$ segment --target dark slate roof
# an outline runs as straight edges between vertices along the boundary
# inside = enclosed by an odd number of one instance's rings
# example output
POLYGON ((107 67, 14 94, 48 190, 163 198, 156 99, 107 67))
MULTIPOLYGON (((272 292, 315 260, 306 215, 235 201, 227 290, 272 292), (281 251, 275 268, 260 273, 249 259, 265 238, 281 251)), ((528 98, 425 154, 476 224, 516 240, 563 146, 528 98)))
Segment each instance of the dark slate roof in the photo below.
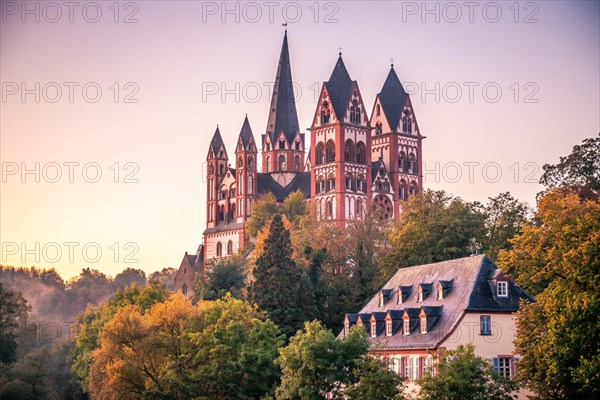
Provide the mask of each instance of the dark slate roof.
POLYGON ((403 311, 404 310, 390 310, 387 312, 392 320, 398 320, 402 319, 403 311))
POLYGON ((217 127, 209 146, 209 152, 207 158, 216 157, 217 155, 218 150, 223 146, 223 141, 218 127, 217 127))
POLYGON ((353 314, 349 313, 345 316, 346 318, 344 319, 347 319, 350 324, 352 324, 356 323, 357 319, 357 314, 353 314))
POLYGON ((396 129, 400 120, 404 105, 408 96, 395 72, 394 68, 392 66, 381 91, 378 95, 381 104, 384 110, 385 115, 392 130, 396 129))
POLYGON ((372 162, 372 182, 374 182, 379 172, 380 167, 383 165, 383 161, 380 160, 372 162))
POLYGON ((284 37, 273 92, 266 130, 271 138, 271 142, 275 142, 277 136, 282 130, 290 144, 299 130, 299 126, 294 95, 287 36, 287 31, 284 37))
POLYGON ((383 322, 387 313, 385 312, 374 312, 371 314, 371 318, 373 319, 377 322, 383 322))
POLYGON ((278 202, 283 202, 288 195, 294 191, 299 190, 304 194, 306 198, 310 197, 311 191, 311 172, 298 172, 287 186, 283 187, 274 179, 271 173, 258 173, 257 176, 258 194, 272 193, 278 202))
POLYGON ((410 295, 412 291, 412 286, 399 286, 398 289, 399 291, 402 295, 401 303, 404 303, 406 300, 410 295))
MULTIPOLYGON (((406 311, 410 318, 411 334, 407 336, 396 334, 389 337, 384 335, 371 339, 378 348, 387 349, 434 348, 440 345, 459 323, 465 311, 481 311, 516 312, 520 299, 534 301, 526 292, 509 280, 509 296, 505 298, 497 298, 491 281, 497 268, 484 254, 459 259, 399 269, 396 273, 381 289, 395 289, 391 301, 379 308, 379 292, 374 295, 359 313, 369 315, 379 312, 399 312, 406 311), (402 292, 406 287, 432 282, 436 283, 441 281, 452 282, 452 293, 442 300, 437 300, 437 296, 429 296, 421 302, 417 302, 417 294, 415 290, 403 300, 403 304, 397 304, 398 288, 402 292), (419 321, 418 316, 422 309, 428 316, 428 334, 417 334, 419 321)), ((342 331, 340 338, 344 336, 342 331)))
POLYGON ((345 66, 342 58, 340 54, 333 71, 329 79, 325 84, 337 118, 341 120, 345 114, 345 110, 349 101, 353 82, 345 66))
POLYGON ((240 140, 241 139, 244 149, 247 149, 247 147, 250 141, 253 137, 253 135, 248 119, 247 115, 242 126, 239 136, 240 140))

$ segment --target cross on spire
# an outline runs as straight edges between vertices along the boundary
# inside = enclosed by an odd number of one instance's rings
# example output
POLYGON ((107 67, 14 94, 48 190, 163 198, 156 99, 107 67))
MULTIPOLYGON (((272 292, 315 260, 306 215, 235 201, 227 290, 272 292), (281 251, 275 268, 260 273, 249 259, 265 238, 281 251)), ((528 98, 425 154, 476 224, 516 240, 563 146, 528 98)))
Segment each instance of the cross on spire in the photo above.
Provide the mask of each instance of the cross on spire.
POLYGON ((340 46, 338 47, 339 53, 340 57, 342 54, 342 47, 340 46))
POLYGON ((392 69, 394 66, 394 60, 395 59, 391 58, 391 65, 392 69))

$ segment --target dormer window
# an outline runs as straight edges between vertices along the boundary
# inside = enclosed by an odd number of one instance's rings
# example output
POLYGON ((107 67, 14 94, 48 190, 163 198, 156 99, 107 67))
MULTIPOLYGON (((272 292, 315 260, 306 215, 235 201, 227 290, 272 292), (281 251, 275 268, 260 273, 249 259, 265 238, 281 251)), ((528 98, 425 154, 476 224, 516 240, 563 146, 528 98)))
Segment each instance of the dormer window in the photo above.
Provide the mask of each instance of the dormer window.
POLYGON ((408 318, 407 318, 403 320, 403 334, 405 335, 409 335, 410 333, 410 322, 408 318))
POLYGON ((506 281, 498 281, 497 284, 497 296, 500 297, 507 297, 508 295, 508 282, 506 281))
POLYGON ((426 334, 427 332, 427 318, 425 317, 421 317, 420 320, 420 330, 421 334, 426 334))
POLYGON ((386 336, 392 336, 392 322, 393 321, 390 320, 386 321, 386 336))
POLYGON ((377 326, 376 323, 371 323, 370 326, 370 331, 371 337, 375 337, 377 336, 376 329, 377 326))

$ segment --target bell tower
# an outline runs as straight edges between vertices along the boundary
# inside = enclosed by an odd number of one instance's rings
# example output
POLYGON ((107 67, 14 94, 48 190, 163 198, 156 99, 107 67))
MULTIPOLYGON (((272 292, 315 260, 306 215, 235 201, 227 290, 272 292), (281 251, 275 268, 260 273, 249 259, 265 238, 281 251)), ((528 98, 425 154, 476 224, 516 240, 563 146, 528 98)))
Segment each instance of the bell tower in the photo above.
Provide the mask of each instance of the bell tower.
POLYGON ((311 128, 311 168, 312 180, 311 197, 315 199, 319 218, 333 220, 342 227, 348 219, 360 218, 364 215, 367 202, 371 195, 371 144, 370 125, 357 81, 352 80, 345 66, 340 51, 339 56, 329 80, 323 83, 311 128))

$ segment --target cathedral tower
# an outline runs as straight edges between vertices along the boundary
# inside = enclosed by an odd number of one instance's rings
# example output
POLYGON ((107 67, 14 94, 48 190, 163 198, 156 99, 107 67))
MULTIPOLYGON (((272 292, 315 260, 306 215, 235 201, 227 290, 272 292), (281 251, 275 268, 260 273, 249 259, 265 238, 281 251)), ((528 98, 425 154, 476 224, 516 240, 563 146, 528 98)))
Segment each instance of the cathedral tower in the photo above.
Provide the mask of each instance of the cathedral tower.
POLYGON ((371 195, 371 139, 369 122, 357 82, 352 80, 340 54, 329 81, 323 83, 311 128, 311 168, 312 180, 311 197, 315 199, 319 218, 330 219, 342 226, 350 219, 363 216, 367 202, 371 195))
POLYGON ((305 149, 304 134, 300 133, 296 108, 289 53, 287 35, 286 31, 284 38, 275 80, 266 131, 262 136, 262 173, 287 172, 300 172, 304 170, 305 149))

